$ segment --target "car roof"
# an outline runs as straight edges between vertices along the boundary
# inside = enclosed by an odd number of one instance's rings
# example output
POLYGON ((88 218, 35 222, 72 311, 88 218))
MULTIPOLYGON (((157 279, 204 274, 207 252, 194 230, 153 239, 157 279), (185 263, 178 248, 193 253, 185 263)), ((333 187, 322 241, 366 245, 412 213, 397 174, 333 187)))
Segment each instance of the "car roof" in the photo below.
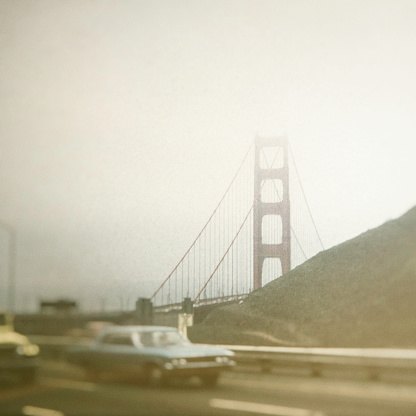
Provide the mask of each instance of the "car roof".
POLYGON ((177 332, 177 328, 173 327, 163 326, 137 326, 130 325, 128 326, 110 326, 103 329, 102 334, 113 333, 121 332, 123 333, 130 332, 128 333, 137 332, 150 332, 157 331, 176 330, 177 332))

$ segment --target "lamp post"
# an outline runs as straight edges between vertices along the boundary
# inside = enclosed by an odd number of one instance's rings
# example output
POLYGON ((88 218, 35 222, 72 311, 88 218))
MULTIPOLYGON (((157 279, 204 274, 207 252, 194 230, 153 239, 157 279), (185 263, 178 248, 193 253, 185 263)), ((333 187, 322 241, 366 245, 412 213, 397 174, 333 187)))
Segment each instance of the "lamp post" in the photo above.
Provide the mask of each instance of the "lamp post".
POLYGON ((16 263, 16 229, 8 224, 4 223, 0 221, 0 225, 8 234, 8 280, 7 301, 8 311, 13 313, 15 302, 15 285, 16 263))

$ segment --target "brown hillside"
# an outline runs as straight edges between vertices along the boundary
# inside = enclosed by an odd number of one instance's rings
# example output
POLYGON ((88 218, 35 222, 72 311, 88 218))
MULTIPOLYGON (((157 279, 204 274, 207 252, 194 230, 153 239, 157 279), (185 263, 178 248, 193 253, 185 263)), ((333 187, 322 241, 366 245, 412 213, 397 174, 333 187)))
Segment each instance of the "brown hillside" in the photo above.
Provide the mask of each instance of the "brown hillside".
POLYGON ((302 345, 352 347, 416 347, 416 206, 403 216, 366 232, 351 240, 320 253, 302 265, 250 295, 242 304, 220 308, 211 313, 203 323, 190 329, 190 339, 201 342, 259 344, 302 345))

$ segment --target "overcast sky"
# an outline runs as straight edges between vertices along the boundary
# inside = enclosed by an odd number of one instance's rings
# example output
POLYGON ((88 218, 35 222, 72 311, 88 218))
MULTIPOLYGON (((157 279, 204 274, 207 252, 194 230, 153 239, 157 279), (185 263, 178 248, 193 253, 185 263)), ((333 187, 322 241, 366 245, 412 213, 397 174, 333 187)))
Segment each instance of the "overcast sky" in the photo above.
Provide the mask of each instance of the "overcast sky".
MULTIPOLYGON (((132 305, 138 296, 149 296, 182 255, 214 209, 256 136, 288 136, 315 221, 326 249, 406 212, 416 204, 415 180, 416 176, 416 3, 412 1, 255 0, 217 1, 152 0, 146 1, 38 1, 0 0, 0 220, 15 227, 18 235, 17 309, 33 309, 40 298, 75 297, 85 306, 93 298, 102 302, 132 305)), ((1 264, 0 307, 6 303, 7 233, 0 232, 1 264)))

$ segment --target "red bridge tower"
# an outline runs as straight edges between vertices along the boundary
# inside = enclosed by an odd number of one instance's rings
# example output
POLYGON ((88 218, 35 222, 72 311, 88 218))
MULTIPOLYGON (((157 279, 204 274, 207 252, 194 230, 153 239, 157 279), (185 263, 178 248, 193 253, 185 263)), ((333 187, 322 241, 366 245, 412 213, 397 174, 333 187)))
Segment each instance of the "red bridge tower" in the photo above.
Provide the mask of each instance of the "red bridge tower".
POLYGON ((263 277, 263 266, 266 258, 279 258, 282 274, 286 273, 291 269, 290 216, 289 183, 288 148, 287 138, 257 138, 255 144, 254 189, 253 244, 253 286, 254 290, 262 287, 263 277))

